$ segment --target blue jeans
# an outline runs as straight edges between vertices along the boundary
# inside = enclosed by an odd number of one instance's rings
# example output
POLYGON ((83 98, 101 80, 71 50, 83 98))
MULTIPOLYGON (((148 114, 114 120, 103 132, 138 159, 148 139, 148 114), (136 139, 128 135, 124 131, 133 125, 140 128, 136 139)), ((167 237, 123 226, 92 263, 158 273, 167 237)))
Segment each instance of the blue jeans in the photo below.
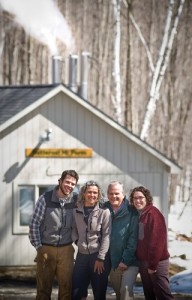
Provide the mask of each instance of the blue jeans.
POLYGON ((94 267, 96 259, 97 259, 98 253, 88 254, 82 254, 78 252, 76 258, 75 264, 73 272, 72 283, 72 300, 79 300, 83 297, 86 297, 89 284, 91 284, 92 290, 93 290, 94 300, 106 300, 106 294, 108 282, 108 277, 111 267, 110 259, 108 253, 106 256, 104 263, 105 271, 101 274, 96 273, 98 272, 94 272, 94 267))
POLYGON ((141 262, 141 264, 139 270, 141 277, 145 298, 147 300, 169 300, 174 299, 174 298, 171 293, 169 286, 168 272, 169 268, 169 261, 168 259, 166 260, 160 261, 157 266, 157 268, 156 272, 152 274, 148 274, 148 266, 147 262, 141 262))

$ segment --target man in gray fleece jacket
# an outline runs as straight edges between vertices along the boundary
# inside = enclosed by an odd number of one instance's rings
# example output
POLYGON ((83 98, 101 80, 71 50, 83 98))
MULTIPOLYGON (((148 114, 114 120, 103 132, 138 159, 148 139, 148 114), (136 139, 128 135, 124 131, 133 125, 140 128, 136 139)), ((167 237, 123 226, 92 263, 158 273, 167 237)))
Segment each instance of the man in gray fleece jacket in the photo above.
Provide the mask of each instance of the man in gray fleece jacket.
POLYGON ((29 237, 31 244, 37 249, 37 255, 36 259, 37 263, 37 273, 36 277, 37 281, 37 298, 35 299, 42 300, 51 299, 52 287, 55 276, 57 277, 59 287, 58 298, 60 300, 71 300, 71 280, 73 268, 74 254, 74 249, 72 245, 72 239, 71 235, 72 227, 72 211, 76 204, 76 198, 72 193, 78 181, 79 175, 73 170, 67 170, 62 173, 61 177, 58 181, 58 185, 51 191, 47 192, 40 196, 36 203, 36 204, 29 229, 29 237))

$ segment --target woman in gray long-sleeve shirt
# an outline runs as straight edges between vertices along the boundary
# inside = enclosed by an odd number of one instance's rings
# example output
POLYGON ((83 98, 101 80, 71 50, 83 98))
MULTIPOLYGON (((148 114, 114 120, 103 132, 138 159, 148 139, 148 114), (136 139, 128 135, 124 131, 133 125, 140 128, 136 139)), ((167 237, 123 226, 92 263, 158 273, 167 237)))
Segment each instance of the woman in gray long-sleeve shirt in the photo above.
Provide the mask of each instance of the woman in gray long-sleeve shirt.
POLYGON ((73 210, 73 214, 74 220, 72 234, 73 241, 77 244, 78 251, 73 273, 72 288, 72 300, 79 300, 86 299, 88 286, 91 283, 95 300, 105 300, 108 280, 108 276, 110 271, 110 262, 108 252, 111 227, 111 222, 110 211, 107 209, 103 209, 99 207, 99 202, 102 196, 102 192, 100 187, 95 181, 89 181, 82 187, 79 194, 78 207, 73 210))

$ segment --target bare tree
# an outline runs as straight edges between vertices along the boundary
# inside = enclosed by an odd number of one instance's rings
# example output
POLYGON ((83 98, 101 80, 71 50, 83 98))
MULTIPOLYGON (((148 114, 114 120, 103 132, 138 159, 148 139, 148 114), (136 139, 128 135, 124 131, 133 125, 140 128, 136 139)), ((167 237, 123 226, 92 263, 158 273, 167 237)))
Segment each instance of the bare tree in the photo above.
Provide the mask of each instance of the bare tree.
POLYGON ((112 100, 114 105, 115 111, 115 119, 120 123, 122 123, 122 119, 121 100, 121 85, 120 64, 120 46, 121 38, 120 40, 121 34, 120 11, 121 5, 121 0, 112 0, 113 4, 114 20, 115 20, 114 25, 114 42, 113 63, 113 75, 112 73, 114 84, 114 98, 112 95, 112 100))
POLYGON ((154 115, 156 107, 156 102, 159 98, 159 92, 163 77, 167 68, 172 47, 174 38, 177 32, 177 28, 179 21, 180 16, 182 11, 185 0, 180 0, 180 4, 177 11, 177 14, 174 21, 173 26, 171 29, 171 24, 173 12, 173 8, 175 0, 170 0, 169 3, 168 11, 166 20, 164 33, 158 59, 155 68, 153 75, 150 92, 150 97, 148 102, 146 111, 140 135, 141 139, 145 139, 147 137, 149 128, 150 126, 151 120, 154 115))
POLYGON ((0 58, 1 58, 3 50, 4 40, 3 21, 2 14, 3 16, 2 7, 0 3, 0 58))
MULTIPOLYGON (((141 30, 136 21, 132 13, 129 10, 129 17, 132 23, 135 28, 140 39, 146 51, 146 53, 149 63, 150 68, 153 73, 154 71, 154 66, 152 57, 148 46, 143 35, 141 30)), ((123 1, 123 2, 126 8, 129 9, 130 9, 130 7, 129 3, 124 0, 123 1)))

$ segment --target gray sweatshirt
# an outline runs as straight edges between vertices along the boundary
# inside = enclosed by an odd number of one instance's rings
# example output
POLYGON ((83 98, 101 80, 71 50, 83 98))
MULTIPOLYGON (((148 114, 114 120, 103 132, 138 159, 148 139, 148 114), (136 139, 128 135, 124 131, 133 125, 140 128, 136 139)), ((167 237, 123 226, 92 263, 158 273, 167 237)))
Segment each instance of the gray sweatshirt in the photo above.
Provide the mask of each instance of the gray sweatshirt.
POLYGON ((104 260, 109 248, 110 237, 111 229, 111 217, 109 209, 104 209, 100 208, 98 204, 97 204, 90 214, 88 218, 87 225, 84 219, 85 218, 83 206, 73 209, 73 217, 72 236, 73 242, 75 242, 78 248, 78 251, 83 254, 90 254, 98 252, 98 259, 104 260))

